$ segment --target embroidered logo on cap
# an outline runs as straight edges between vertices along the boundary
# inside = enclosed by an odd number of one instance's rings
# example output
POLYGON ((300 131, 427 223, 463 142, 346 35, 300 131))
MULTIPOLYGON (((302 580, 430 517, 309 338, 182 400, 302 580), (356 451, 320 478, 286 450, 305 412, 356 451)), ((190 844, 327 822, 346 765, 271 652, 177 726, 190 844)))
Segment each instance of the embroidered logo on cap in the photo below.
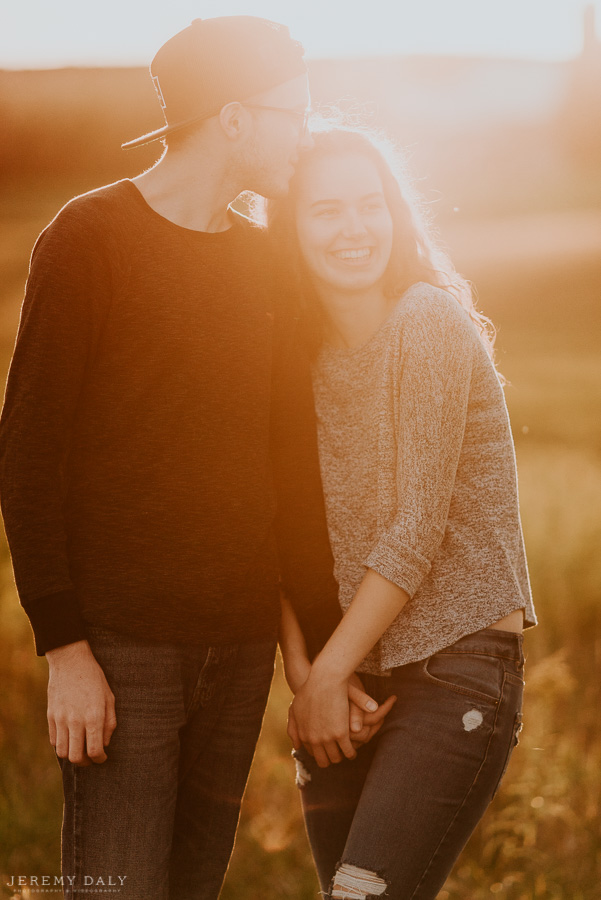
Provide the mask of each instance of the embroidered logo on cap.
POLYGON ((162 108, 164 111, 166 108, 166 104, 164 100, 158 76, 151 75, 152 81, 154 85, 156 91, 162 108))

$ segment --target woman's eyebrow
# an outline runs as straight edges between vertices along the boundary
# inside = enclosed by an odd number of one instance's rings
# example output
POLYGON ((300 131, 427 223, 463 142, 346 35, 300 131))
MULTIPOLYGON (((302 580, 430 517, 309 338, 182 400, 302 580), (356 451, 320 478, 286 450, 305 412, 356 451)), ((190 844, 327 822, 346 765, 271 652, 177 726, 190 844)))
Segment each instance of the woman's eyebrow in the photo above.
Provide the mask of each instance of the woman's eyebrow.
MULTIPOLYGON (((340 198, 333 198, 329 199, 321 199, 311 204, 310 208, 321 205, 330 205, 342 202, 340 198)), ((359 198, 359 202, 364 202, 368 200, 376 198, 379 199, 384 199, 384 196, 382 192, 373 192, 363 196, 359 198)))

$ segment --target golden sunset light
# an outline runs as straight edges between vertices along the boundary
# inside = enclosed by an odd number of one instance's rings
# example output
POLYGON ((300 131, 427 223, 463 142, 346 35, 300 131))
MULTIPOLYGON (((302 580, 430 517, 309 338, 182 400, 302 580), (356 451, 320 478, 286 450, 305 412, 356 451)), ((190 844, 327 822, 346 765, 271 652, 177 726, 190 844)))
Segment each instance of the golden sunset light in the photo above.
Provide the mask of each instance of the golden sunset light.
POLYGON ((202 0, 152 4, 138 0, 15 0, 3 11, 0 32, 0 370, 8 385, 0 427, 0 495, 7 539, 0 544, 0 898, 34 900, 42 890, 60 900, 83 821, 86 853, 111 851, 131 868, 94 876, 84 885, 126 900, 165 900, 168 877, 192 900, 302 900, 404 896, 399 845, 425 883, 427 900, 599 900, 601 874, 601 0, 202 0), (262 17, 250 31, 190 22, 225 16, 262 17), (385 863, 347 860, 359 833, 366 854, 383 852, 385 863), (210 894, 187 892, 213 864, 218 871, 210 894), (98 816, 86 820, 74 798, 82 783, 93 787, 84 799, 98 816), (169 861, 196 835, 189 871, 169 861), (380 705, 376 713, 353 693, 360 677, 380 705), (454 854, 438 853, 457 823, 464 829, 454 854), (392 846, 391 823, 410 830, 392 846), (246 794, 243 789, 267 701, 246 794), (371 804, 384 811, 376 829, 371 804))

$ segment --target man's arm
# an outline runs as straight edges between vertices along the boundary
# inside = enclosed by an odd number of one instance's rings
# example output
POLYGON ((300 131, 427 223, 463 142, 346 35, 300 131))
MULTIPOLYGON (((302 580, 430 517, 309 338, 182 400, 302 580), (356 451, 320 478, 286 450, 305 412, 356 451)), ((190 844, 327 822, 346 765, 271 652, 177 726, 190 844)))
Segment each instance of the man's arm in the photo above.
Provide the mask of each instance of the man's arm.
POLYGON ((85 638, 86 631, 70 576, 64 510, 63 471, 82 388, 99 328, 100 302, 110 289, 110 275, 97 242, 86 234, 86 216, 67 207, 40 237, 34 250, 0 425, 0 485, 3 514, 19 595, 33 628, 38 655, 46 654, 49 662, 49 736, 59 756, 80 764, 106 759, 103 748, 114 728, 114 698, 85 638))
POLYGON ((271 439, 274 474, 278 506, 276 521, 276 533, 284 591, 289 598, 306 642, 309 659, 313 658, 324 645, 341 619, 337 584, 333 574, 333 559, 329 543, 318 455, 315 415, 309 361, 293 328, 290 311, 281 314, 280 329, 284 330, 277 342, 274 354, 271 439))
POLYGON ((74 423, 79 412, 81 395, 99 328, 101 298, 109 291, 110 274, 82 213, 66 207, 41 235, 34 249, 0 424, 0 498, 19 596, 32 624, 39 656, 49 649, 86 638, 85 627, 80 615, 69 566, 64 508, 65 504, 64 467, 69 451, 74 423))

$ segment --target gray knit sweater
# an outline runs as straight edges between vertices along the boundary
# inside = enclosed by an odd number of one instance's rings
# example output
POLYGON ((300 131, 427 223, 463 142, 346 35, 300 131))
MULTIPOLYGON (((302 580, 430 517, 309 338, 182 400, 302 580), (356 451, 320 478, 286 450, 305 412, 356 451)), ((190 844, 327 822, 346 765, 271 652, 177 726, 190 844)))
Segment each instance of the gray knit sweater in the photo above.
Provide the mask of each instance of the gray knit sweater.
POLYGON ((526 627, 537 623, 532 603, 519 514, 514 447, 502 387, 475 325, 459 303, 444 291, 420 282, 412 286, 397 303, 392 313, 366 343, 354 349, 338 349, 324 343, 315 362, 313 372, 320 455, 330 537, 342 609, 347 609, 368 567, 405 589, 411 599, 360 666, 362 671, 381 673, 392 667, 427 657, 464 636, 486 627, 518 608, 524 608, 526 627))

